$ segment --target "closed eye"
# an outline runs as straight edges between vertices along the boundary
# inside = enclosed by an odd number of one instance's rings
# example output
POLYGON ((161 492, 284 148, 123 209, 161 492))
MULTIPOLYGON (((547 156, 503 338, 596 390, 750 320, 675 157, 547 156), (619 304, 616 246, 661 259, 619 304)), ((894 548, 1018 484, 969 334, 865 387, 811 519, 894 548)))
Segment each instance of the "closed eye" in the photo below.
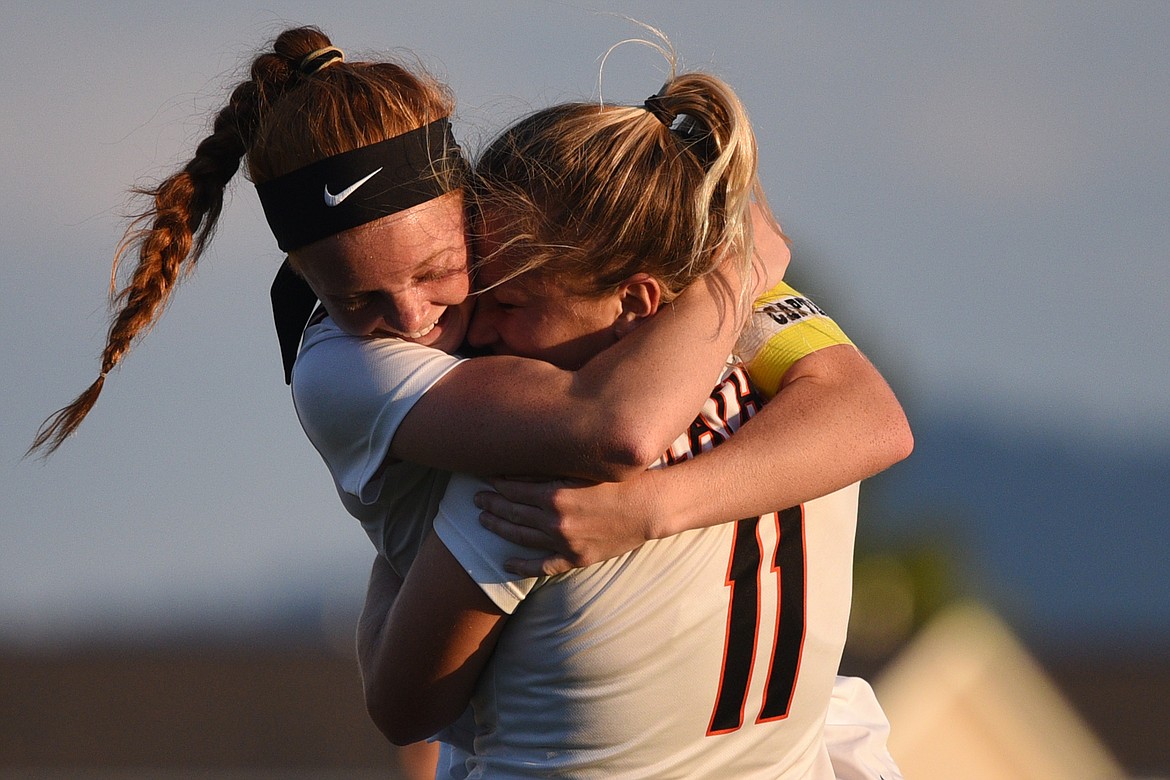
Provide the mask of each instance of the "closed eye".
POLYGON ((420 276, 416 278, 416 283, 428 283, 439 282, 450 278, 455 275, 464 272, 460 269, 449 269, 447 270, 435 271, 420 276))

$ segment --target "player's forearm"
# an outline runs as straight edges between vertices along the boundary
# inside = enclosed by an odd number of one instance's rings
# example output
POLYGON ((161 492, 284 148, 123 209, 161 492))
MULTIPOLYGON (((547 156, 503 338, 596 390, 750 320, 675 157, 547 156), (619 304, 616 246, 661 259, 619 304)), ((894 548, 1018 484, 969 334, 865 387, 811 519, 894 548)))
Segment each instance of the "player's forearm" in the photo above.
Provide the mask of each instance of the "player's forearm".
POLYGON ((415 404, 397 429, 391 448, 395 457, 450 470, 481 474, 518 473, 609 481, 632 477, 656 459, 702 405, 732 349, 737 333, 735 289, 712 292, 702 281, 576 371, 565 371, 540 361, 495 355, 463 362, 442 378, 415 404))
POLYGON ((733 347, 740 325, 736 283, 721 276, 701 281, 580 369, 575 375, 570 396, 576 399, 571 408, 579 438, 587 439, 602 433, 625 458, 618 469, 605 479, 631 478, 651 464, 690 423, 709 394, 733 347))
POLYGON ((386 628, 393 605, 403 582, 393 570, 385 558, 378 556, 373 563, 367 589, 367 593, 356 631, 356 648, 367 711, 374 722, 378 723, 381 711, 380 691, 385 687, 385 679, 390 672, 385 662, 384 646, 386 639, 386 628))
MULTIPOLYGON (((734 345, 744 313, 739 311, 742 268, 730 258, 718 272, 695 284, 628 335, 573 373, 536 361, 498 356, 468 361, 455 368, 424 395, 399 426, 393 444, 395 457, 448 470, 488 475, 504 473, 572 477, 594 481, 620 481, 638 475, 672 443, 679 430, 685 429, 706 399, 734 345)), ((773 285, 784 276, 790 257, 785 238, 759 207, 753 207, 755 259, 751 272, 757 293, 773 285)))
POLYGON ((781 280, 791 259, 786 239, 773 219, 759 203, 752 206, 754 255, 749 268, 742 267, 739 260, 730 256, 719 269, 691 287, 614 346, 593 359, 573 377, 578 419, 584 424, 583 434, 607 424, 609 434, 628 437, 615 446, 627 455, 619 470, 603 477, 596 474, 568 474, 585 478, 618 480, 634 477, 655 460, 693 420, 694 413, 706 400, 748 316, 742 296, 745 283, 758 296, 781 280))
POLYGON ((664 536, 744 517, 754 516, 812 500, 882 471, 907 456, 913 447, 912 435, 903 410, 887 384, 867 360, 850 345, 839 345, 809 356, 764 408, 721 446, 690 461, 645 475, 652 480, 643 487, 647 506, 653 506, 655 536, 664 536))
POLYGON ((432 532, 424 542, 410 572, 384 618, 379 635, 368 656, 362 661, 367 708, 374 723, 392 743, 403 745, 426 739, 455 720, 467 707, 480 672, 489 657, 505 619, 436 536, 432 532))

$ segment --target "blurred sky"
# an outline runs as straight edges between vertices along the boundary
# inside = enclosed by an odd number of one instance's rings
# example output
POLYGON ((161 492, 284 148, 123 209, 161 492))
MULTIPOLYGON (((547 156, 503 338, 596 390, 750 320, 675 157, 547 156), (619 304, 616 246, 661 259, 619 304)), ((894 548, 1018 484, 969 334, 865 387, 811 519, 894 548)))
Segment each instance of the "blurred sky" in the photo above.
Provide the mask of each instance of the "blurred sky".
MULTIPOLYGON (((711 70, 734 84, 750 111, 762 146, 761 172, 773 206, 792 238, 798 273, 889 376, 912 414, 972 413, 1022 432, 1057 432, 1093 448, 1166 447, 1170 440, 1170 331, 1165 299, 1170 289, 1170 4, 1163 2, 800 3, 604 2, 284 2, 38 4, 3 2, 0 138, 0 290, 0 350, 0 642, 72 639, 100 629, 145 634, 167 625, 257 619, 301 599, 349 604, 361 594, 371 552, 359 526, 342 512, 325 469, 299 430, 283 380, 267 302, 267 286, 281 259, 250 185, 240 179, 211 250, 161 322, 108 381, 102 399, 76 436, 47 463, 20 459, 39 423, 95 379, 105 331, 110 260, 130 209, 127 188, 163 175, 191 151, 254 50, 290 24, 320 24, 351 57, 400 48, 450 83, 460 98, 456 133, 472 151, 509 119, 554 101, 596 97, 601 54, 639 29, 599 10, 620 11, 662 28, 674 42, 684 67, 711 70)), ((626 45, 608 58, 601 90, 613 102, 640 102, 663 82, 663 60, 645 48, 626 45)))

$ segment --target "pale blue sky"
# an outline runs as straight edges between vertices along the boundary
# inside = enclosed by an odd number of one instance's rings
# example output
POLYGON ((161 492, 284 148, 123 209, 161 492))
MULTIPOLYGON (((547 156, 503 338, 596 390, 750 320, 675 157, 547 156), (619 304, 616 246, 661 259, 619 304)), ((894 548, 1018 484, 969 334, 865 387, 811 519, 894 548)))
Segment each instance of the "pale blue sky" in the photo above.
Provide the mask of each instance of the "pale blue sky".
MULTIPOLYGON (((0 641, 71 636, 97 625, 130 627, 182 614, 249 615, 310 594, 335 594, 344 606, 361 590, 371 553, 357 524, 342 513, 325 470, 299 430, 283 383, 267 306, 267 284, 280 259, 250 186, 240 179, 213 248, 158 326, 109 380, 99 405, 76 437, 45 465, 19 459, 41 419, 93 381, 106 324, 106 284, 131 184, 163 174, 191 150, 251 52, 289 23, 317 23, 352 55, 402 47, 448 81, 461 99, 456 131, 471 149, 508 119, 553 101, 596 96, 600 57, 613 43, 638 33, 628 22, 589 9, 620 9, 667 32, 686 67, 712 70, 735 85, 752 114, 762 148, 762 174, 777 214, 794 238, 795 265, 863 348, 879 359, 912 413, 960 408, 1024 430, 1079 432, 1086 442, 1119 446, 1170 442, 1170 319, 1164 299, 1170 289, 1170 5, 1163 2, 758 3, 662 2, 217 3, 213 6, 116 1, 78 8, 5 2, 1 32, 6 72, 0 83, 1 263, 0 361, 0 641)), ((638 102, 662 83, 662 60, 630 45, 608 59, 602 91, 612 102, 638 102)))

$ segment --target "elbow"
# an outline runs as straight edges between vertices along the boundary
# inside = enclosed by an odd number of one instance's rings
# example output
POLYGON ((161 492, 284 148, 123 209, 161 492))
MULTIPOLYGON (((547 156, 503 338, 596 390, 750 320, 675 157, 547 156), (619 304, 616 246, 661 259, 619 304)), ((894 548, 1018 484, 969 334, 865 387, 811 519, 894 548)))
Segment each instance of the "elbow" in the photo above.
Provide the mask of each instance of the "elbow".
POLYGON ((390 666, 372 654, 359 652, 364 702, 368 716, 381 733, 392 743, 401 746, 425 739, 438 730, 440 725, 427 731, 429 724, 424 719, 421 707, 416 707, 417 702, 412 700, 412 691, 402 684, 403 676, 393 674, 390 666))
POLYGON ((880 454, 881 463, 880 470, 888 468, 908 458, 914 447, 914 436, 908 420, 899 404, 889 415, 886 425, 886 435, 882 438, 883 444, 880 454))
MULTIPOLYGON (((599 482, 618 482, 630 479, 641 473, 658 460, 690 422, 689 419, 681 423, 659 409, 648 409, 643 405, 599 395, 590 401, 579 404, 570 423, 572 427, 570 437, 582 455, 579 466, 580 473, 571 475, 599 482)), ((579 393, 573 398, 584 398, 579 393)))
POLYGON ((367 711, 374 724, 387 740, 397 746, 403 746, 426 740, 438 730, 424 731, 418 728, 412 723, 400 717, 394 717, 392 713, 378 707, 367 707, 367 711))
POLYGON ((867 386, 863 384, 861 407, 865 409, 863 426, 869 428, 873 434, 871 439, 875 444, 874 456, 875 474, 907 459, 914 449, 914 436, 904 409, 891 388, 875 371, 872 375, 873 380, 867 386))
POLYGON ((891 446, 893 460, 891 464, 907 459, 914 449, 914 436, 908 421, 903 414, 901 424, 899 426, 891 446))
POLYGON ((596 473, 588 476, 596 481, 609 482, 620 482, 630 479, 646 470, 654 461, 661 457, 667 446, 655 439, 628 428, 619 431, 616 425, 613 434, 606 439, 597 443, 596 473))
POLYGON ((640 474, 661 458, 684 428, 667 428, 667 421, 655 419, 660 415, 647 414, 643 409, 631 414, 613 413, 606 437, 598 443, 600 456, 598 460, 605 472, 604 476, 599 477, 600 481, 618 482, 630 479, 640 474))
POLYGON ((428 720, 425 706, 416 707, 404 697, 395 696, 393 693, 368 684, 365 689, 365 701, 367 713, 373 723, 389 742, 399 746, 409 745, 429 738, 441 728, 442 724, 432 725, 428 720))

